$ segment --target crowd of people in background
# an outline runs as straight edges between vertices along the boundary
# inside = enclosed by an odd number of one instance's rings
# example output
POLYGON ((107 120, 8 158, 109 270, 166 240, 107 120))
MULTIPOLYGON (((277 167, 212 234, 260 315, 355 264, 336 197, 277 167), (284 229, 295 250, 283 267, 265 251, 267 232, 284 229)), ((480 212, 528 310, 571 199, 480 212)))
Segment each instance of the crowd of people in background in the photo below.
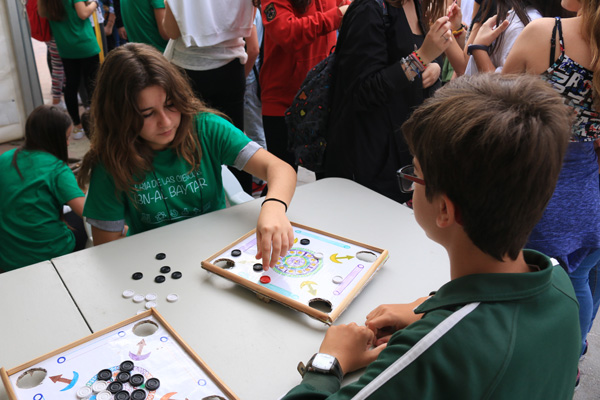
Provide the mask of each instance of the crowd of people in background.
MULTIPOLYGON (((46 43, 52 78, 52 105, 38 107, 27 119, 24 145, 17 150, 0 155, 0 186, 14 188, 12 196, 0 195, 1 209, 30 207, 35 196, 35 221, 0 216, 0 231, 12 239, 0 241, 0 273, 82 249, 81 223, 71 215, 86 216, 96 245, 226 207, 220 165, 229 165, 246 192, 266 195, 257 223, 263 265, 272 265, 292 246, 293 234, 285 213, 293 197, 297 166, 288 145, 288 128, 284 117, 309 70, 334 51, 336 55, 323 170, 316 177, 341 177, 350 179, 411 208, 413 193, 404 193, 398 186, 397 170, 413 162, 413 155, 400 127, 448 81, 485 73, 538 75, 559 93, 576 116, 557 186, 547 208, 525 245, 556 259, 571 279, 579 304, 582 356, 587 350, 587 338, 600 304, 600 187, 598 157, 600 126, 600 0, 431 0, 91 0, 27 0, 37 2, 38 14, 49 22, 51 37, 46 43), (77 178, 66 166, 68 138, 80 139, 86 132, 92 141, 77 178), (72 212, 64 214, 62 205, 69 205, 72 212)), ((529 157, 552 157, 530 149, 529 157)), ((484 196, 472 201, 488 201, 484 196)))

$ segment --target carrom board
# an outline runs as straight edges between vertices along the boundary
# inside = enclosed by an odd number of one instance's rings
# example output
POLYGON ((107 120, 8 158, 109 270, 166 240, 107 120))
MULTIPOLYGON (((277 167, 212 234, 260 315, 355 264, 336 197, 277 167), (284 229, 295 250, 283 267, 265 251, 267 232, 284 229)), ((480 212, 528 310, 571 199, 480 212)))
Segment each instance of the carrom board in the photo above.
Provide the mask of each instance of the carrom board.
POLYGON ((257 250, 255 229, 201 263, 203 268, 237 283, 267 298, 272 299, 324 322, 330 324, 340 315, 388 258, 388 251, 298 224, 292 223, 294 234, 294 244, 287 254, 278 261, 275 267, 264 271, 260 262, 255 257, 257 250))
MULTIPOLYGON (((144 378, 144 383, 135 387, 129 382, 123 383, 123 389, 131 394, 135 390, 143 389, 146 394, 145 400, 190 399, 217 400, 238 399, 181 338, 154 308, 13 369, 6 371, 3 367, 0 371, 3 383, 11 400, 38 400, 77 399, 78 390, 89 391, 99 379, 99 372, 106 369, 111 371, 108 383, 116 381, 122 362, 129 360, 134 364, 130 376, 141 374, 144 378), (146 386, 151 378, 159 379, 160 385, 155 391, 146 386)), ((103 398, 108 393, 101 394, 93 392, 87 399, 93 400, 103 398)))

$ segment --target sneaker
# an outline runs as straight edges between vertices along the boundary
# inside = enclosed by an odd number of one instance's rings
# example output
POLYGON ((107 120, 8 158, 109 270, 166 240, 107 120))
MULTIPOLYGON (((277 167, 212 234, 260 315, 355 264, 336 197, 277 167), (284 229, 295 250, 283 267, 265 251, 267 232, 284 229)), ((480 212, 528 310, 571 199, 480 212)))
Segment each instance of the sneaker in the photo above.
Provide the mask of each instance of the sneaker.
POLYGON ((72 134, 71 136, 74 140, 78 140, 83 138, 84 136, 84 130, 81 128, 73 128, 72 134))
POLYGON ((580 362, 584 360, 587 352, 588 350, 588 343, 587 339, 586 339, 583 351, 581 355, 579 360, 580 362))
POLYGON ((52 104, 52 106, 59 108, 61 111, 66 112, 67 112, 66 105, 63 99, 61 99, 59 103, 55 104, 52 104))

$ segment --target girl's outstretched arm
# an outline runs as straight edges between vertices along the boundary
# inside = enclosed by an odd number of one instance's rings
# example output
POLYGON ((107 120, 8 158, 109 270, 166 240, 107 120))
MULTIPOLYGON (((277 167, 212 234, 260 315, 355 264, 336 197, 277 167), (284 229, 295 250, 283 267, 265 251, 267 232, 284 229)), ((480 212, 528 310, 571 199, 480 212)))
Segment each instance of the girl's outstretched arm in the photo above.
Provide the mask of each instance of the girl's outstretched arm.
POLYGON ((290 165, 263 149, 259 149, 250 159, 244 167, 244 171, 268 182, 268 191, 257 222, 257 242, 258 246, 257 259, 262 258, 262 263, 265 270, 275 265, 279 257, 283 257, 292 246, 294 237, 292 227, 285 213, 290 203, 296 187, 296 173, 290 165))

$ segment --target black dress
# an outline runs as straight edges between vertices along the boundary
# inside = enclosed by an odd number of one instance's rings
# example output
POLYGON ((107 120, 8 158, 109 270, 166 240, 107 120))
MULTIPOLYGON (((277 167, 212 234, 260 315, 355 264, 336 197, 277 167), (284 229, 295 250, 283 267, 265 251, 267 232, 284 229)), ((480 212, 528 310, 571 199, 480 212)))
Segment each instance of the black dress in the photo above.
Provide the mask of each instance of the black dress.
MULTIPOLYGON (((374 0, 355 0, 345 14, 340 30, 336 51, 332 105, 325 157, 325 176, 351 179, 397 201, 406 202, 411 196, 400 192, 395 172, 400 168, 413 162, 404 140, 400 128, 414 109, 439 86, 439 82, 431 88, 423 90, 421 78, 417 77, 413 82, 409 82, 399 62, 422 44, 424 36, 413 34, 403 9, 387 5, 388 17, 384 16, 382 7, 374 0)), ((419 0, 414 0, 422 31, 421 14, 419 0)))

